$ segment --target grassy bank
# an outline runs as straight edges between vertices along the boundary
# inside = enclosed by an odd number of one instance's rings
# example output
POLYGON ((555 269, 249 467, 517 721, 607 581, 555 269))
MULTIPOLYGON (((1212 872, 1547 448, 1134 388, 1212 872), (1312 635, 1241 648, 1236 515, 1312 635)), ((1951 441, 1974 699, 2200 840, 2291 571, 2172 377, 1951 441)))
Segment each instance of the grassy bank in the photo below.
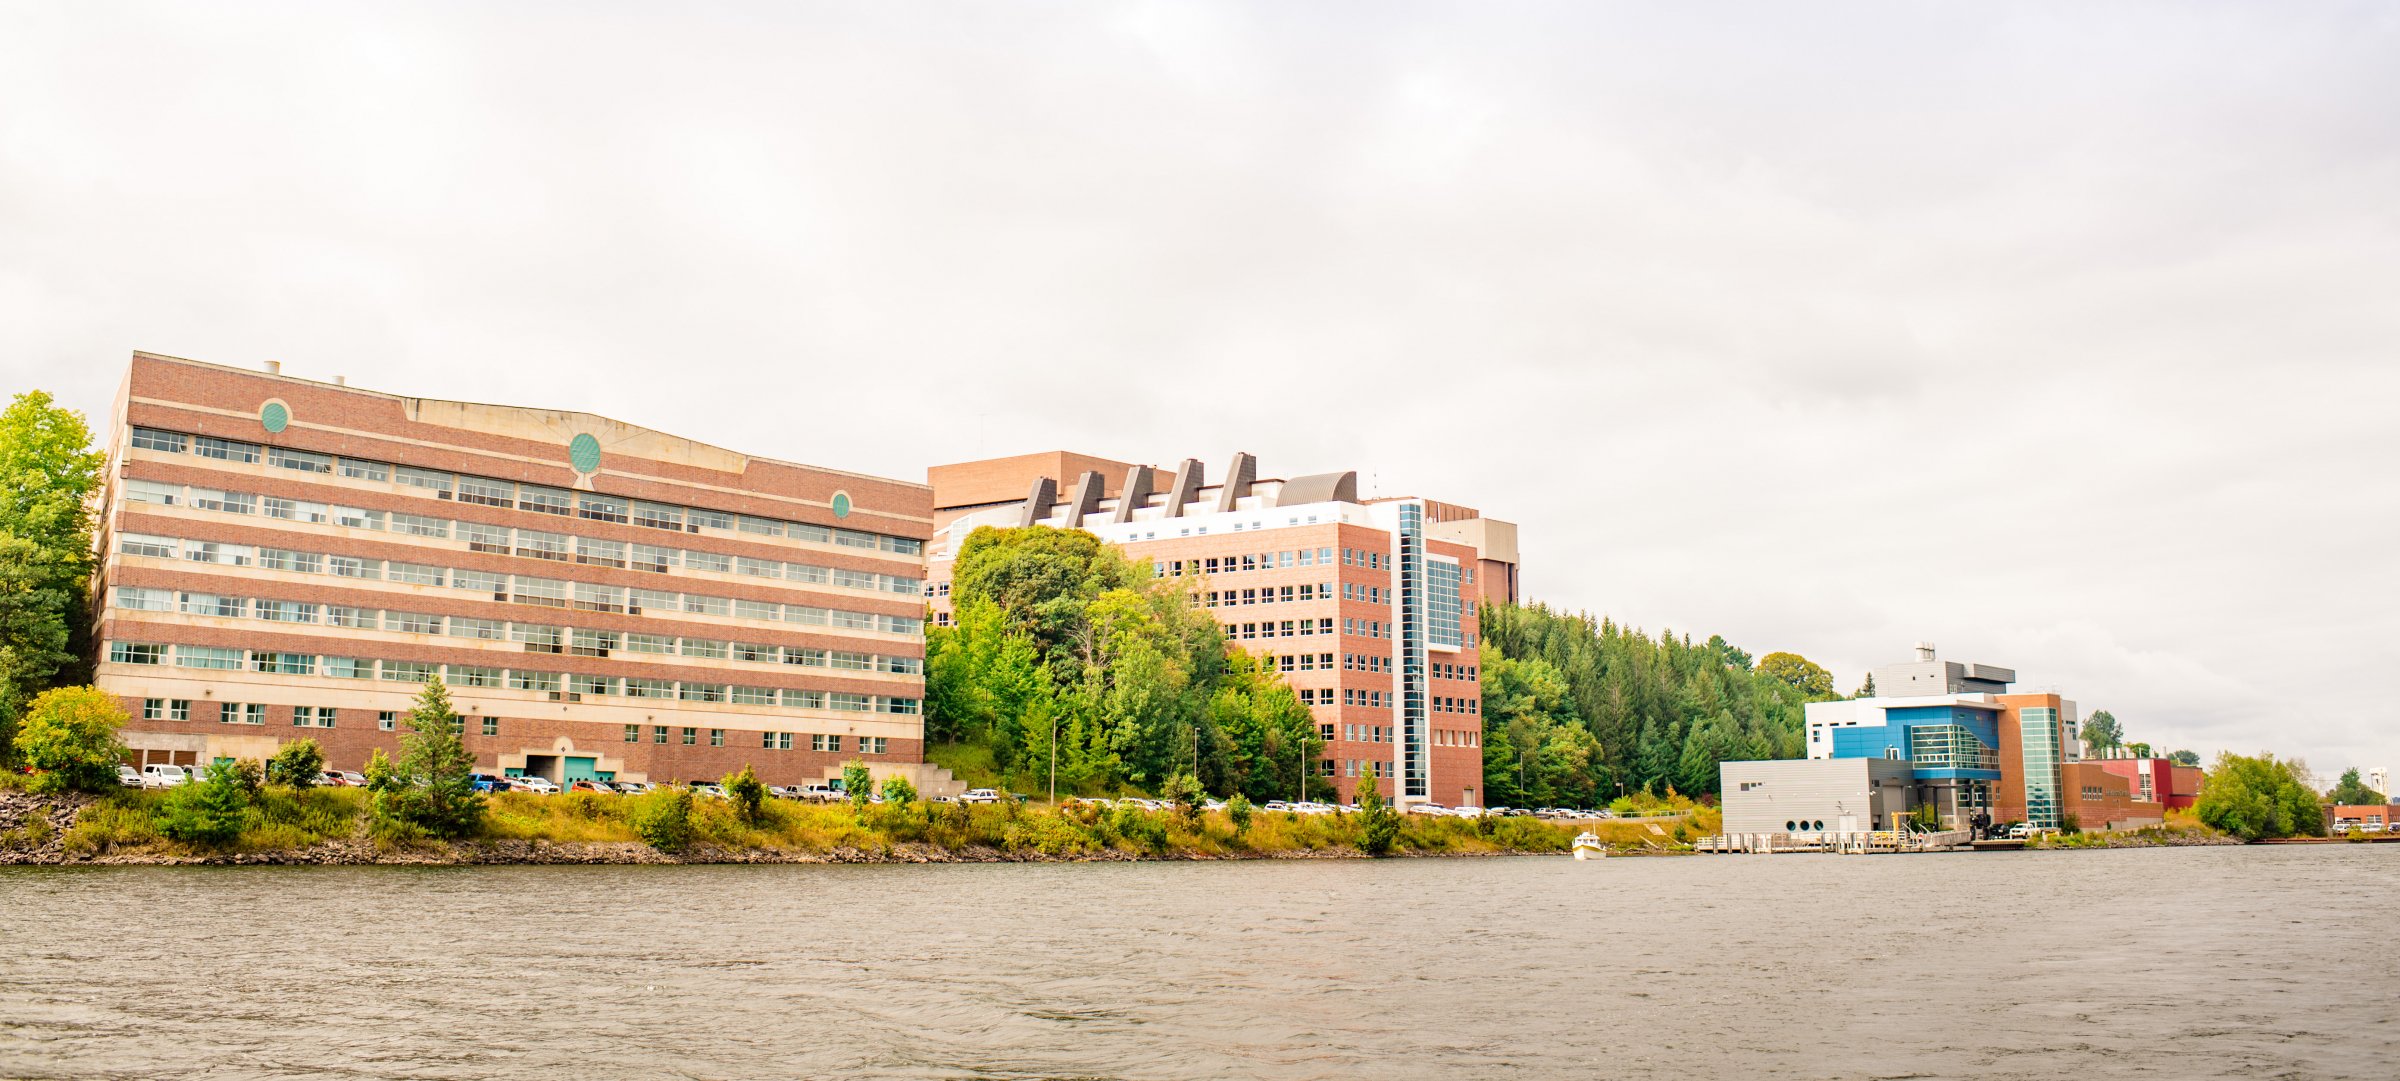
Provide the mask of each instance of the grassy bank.
POLYGON ((2171 811, 2163 824, 2127 830, 2088 830, 2071 833, 2039 835, 2028 840, 2027 847, 2031 849, 2076 849, 2166 847, 2241 844, 2241 839, 2202 823, 2190 811, 2171 811))
MULTIPOLYGON (((131 789, 94 797, 38 797, 12 792, 0 814, 0 863, 154 862, 363 863, 386 862, 735 862, 1179 859, 1344 857, 1364 853, 1364 821, 1359 814, 1313 816, 1257 810, 1243 826, 1222 811, 1191 818, 1121 806, 1112 809, 918 803, 865 808, 769 801, 757 823, 745 822, 725 800, 699 799, 691 805, 689 843, 668 854, 645 844, 635 822, 646 797, 582 793, 546 796, 508 792, 491 797, 480 833, 461 842, 376 841, 371 834, 367 794, 359 789, 292 790, 270 785, 255 796, 237 838, 223 846, 200 846, 167 838, 157 826, 165 792, 131 789)), ((1553 823, 1530 818, 1466 819, 1403 815, 1393 849, 1395 855, 1465 855, 1566 852, 1575 834, 1588 827, 1621 852, 1664 853, 1714 828, 1713 820, 1666 823, 1553 823)))

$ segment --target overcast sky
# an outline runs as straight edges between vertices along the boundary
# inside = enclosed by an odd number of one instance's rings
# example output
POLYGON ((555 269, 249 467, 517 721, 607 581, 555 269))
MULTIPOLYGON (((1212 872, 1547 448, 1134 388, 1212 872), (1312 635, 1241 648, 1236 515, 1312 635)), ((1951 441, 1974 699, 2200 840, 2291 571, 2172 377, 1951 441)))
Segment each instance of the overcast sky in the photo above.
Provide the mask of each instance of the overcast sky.
POLYGON ((432 396, 587 410, 761 454, 918 480, 931 462, 1059 448, 1152 463, 1253 451, 1270 477, 1356 467, 1372 491, 1458 501, 1523 524, 1526 585, 1539 600, 1824 663, 1845 690, 1922 639, 2117 715, 2133 737, 2168 747, 2299 753, 2319 772, 2400 762, 2400 577, 2393 564, 2400 495, 2400 8, 2379 4, 989 4, 0 4, 0 376, 103 412, 134 348, 432 396))

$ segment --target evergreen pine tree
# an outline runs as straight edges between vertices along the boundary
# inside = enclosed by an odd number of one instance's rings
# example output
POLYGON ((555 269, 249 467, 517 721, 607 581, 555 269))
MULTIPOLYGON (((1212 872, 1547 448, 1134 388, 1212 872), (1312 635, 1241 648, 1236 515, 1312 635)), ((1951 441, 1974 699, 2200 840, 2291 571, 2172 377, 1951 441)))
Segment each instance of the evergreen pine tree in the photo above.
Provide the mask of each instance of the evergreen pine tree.
POLYGON ((407 717, 409 730, 402 740, 402 754, 393 768, 395 784, 379 795, 378 810, 387 817, 407 823, 435 838, 453 839, 471 834, 480 826, 485 807, 483 797, 473 789, 474 760, 460 738, 455 713, 442 679, 428 678, 407 717))

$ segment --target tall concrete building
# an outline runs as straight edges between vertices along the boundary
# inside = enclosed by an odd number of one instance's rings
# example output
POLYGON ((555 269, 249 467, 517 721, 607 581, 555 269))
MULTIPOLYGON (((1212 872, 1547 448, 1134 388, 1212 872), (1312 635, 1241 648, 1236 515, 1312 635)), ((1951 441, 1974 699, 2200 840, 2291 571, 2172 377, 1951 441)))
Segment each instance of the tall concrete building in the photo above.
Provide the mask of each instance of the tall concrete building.
POLYGON ((1187 577, 1234 643, 1265 655, 1311 709, 1326 747, 1315 774, 1345 801, 1367 784, 1401 803, 1481 804, 1482 782, 1478 606, 1483 599, 1513 600, 1518 586, 1515 527, 1469 508, 1416 497, 1363 498, 1354 472, 1263 479, 1251 454, 1238 454, 1213 484, 1196 458, 1167 469, 1062 451, 940 466, 930 469, 936 531, 928 573, 934 619, 948 618, 950 556, 974 528, 1044 525, 1087 530, 1136 558, 1148 558, 1160 576, 1187 577))
POLYGON ((927 486, 761 458, 583 413, 398 396, 324 382, 137 353, 115 404, 98 538, 97 680, 134 714, 125 741, 142 763, 264 757, 289 738, 316 738, 335 768, 357 769, 375 748, 393 749, 420 683, 437 674, 449 685, 465 743, 485 769, 550 778, 711 779, 749 764, 774 784, 817 780, 852 760, 941 789, 948 777, 922 766, 922 585, 933 503, 927 486))

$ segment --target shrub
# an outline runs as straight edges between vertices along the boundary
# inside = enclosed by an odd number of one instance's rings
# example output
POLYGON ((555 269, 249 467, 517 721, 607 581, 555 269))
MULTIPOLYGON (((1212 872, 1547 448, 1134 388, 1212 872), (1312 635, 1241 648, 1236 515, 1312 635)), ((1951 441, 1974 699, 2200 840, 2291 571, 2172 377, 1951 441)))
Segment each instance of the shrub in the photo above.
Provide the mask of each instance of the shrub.
POLYGON ((845 765, 843 771, 844 792, 854 810, 862 814, 872 798, 872 777, 869 768, 863 763, 854 761, 845 765))
POLYGON ((1055 815, 1032 815, 1008 824, 1003 833, 1003 847, 1012 852, 1033 852, 1043 856, 1080 855, 1093 849, 1092 839, 1071 819, 1055 815))
POLYGON ((265 769, 263 763, 256 759, 239 759, 232 763, 236 781, 241 786, 246 798, 254 800, 263 789, 265 781, 265 769))
POLYGON ((304 791, 314 786, 325 767, 324 754, 315 739, 305 738, 284 743, 266 762, 266 780, 304 791))
POLYGON ((881 796, 887 804, 907 805, 913 803, 918 799, 919 793, 905 777, 895 775, 886 779, 881 786, 881 796))
POLYGON ((1197 829, 1202 815, 1205 793, 1196 777, 1189 773, 1177 773, 1169 778, 1162 793, 1164 797, 1175 804, 1178 813, 1187 829, 1197 829))
POLYGON ((1166 827, 1156 816, 1130 803, 1119 803, 1114 805, 1106 819, 1106 832, 1148 851, 1154 852, 1163 851, 1169 841, 1166 827))
POLYGON ((174 840, 214 847, 228 846, 240 836, 245 813, 250 805, 250 796, 236 767, 230 762, 218 762, 209 767, 204 782, 178 786, 169 792, 157 818, 158 832, 174 840))
MULTIPOLYGON (((637 804, 632 819, 632 827, 645 843, 662 852, 677 853, 685 851, 691 844, 694 832, 691 820, 692 794, 687 788, 663 788, 644 796, 637 804)), ((754 775, 750 783, 757 784, 754 775)), ((743 774, 750 774, 746 766, 743 774)), ((732 786, 728 781, 729 794, 732 786)))
POLYGON ((1243 794, 1237 793, 1228 800, 1226 810, 1237 838, 1242 836, 1250 827, 1255 811, 1249 800, 1243 794))
POLYGON ((751 766, 746 763, 740 772, 726 776, 720 784, 742 822, 753 827, 761 824, 765 815, 765 802, 768 797, 767 787, 759 780, 751 766))
POLYGON ((38 791, 108 791, 116 786, 116 770, 127 754, 117 735, 128 718, 113 696, 92 686, 55 688, 41 693, 27 706, 15 735, 15 751, 24 765, 34 771, 32 786, 38 791))
POLYGON ((1381 857, 1391 853, 1401 830, 1402 816, 1390 807, 1373 787, 1362 784, 1358 799, 1361 834, 1361 848, 1368 856, 1381 857))

